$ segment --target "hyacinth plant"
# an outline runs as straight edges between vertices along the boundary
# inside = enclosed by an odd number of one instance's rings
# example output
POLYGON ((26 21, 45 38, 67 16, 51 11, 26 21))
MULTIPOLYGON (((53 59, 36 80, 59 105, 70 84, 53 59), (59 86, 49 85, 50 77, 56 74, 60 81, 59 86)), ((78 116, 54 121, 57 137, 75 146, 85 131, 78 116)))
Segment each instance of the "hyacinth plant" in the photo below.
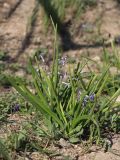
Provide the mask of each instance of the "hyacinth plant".
POLYGON ((79 62, 73 70, 69 67, 69 74, 67 74, 66 78, 61 78, 60 74, 61 70, 61 64, 64 65, 63 59, 60 61, 63 63, 59 63, 59 59, 56 35, 57 35, 56 28, 54 25, 55 34, 55 38, 53 62, 51 72, 49 75, 39 64, 37 70, 33 67, 31 59, 30 62, 30 69, 32 74, 34 89, 33 93, 21 80, 14 77, 8 77, 10 82, 17 91, 30 103, 36 108, 38 112, 42 113, 43 117, 44 127, 39 125, 39 130, 40 130, 39 134, 42 136, 50 136, 55 139, 63 138, 68 140, 72 143, 78 142, 82 139, 86 139, 94 142, 99 143, 101 138, 107 127, 107 131, 112 131, 113 129, 112 127, 114 122, 117 126, 118 117, 113 121, 114 114, 113 109, 119 107, 119 104, 116 103, 116 99, 120 94, 120 88, 110 96, 104 91, 104 87, 106 90, 106 85, 109 80, 109 66, 106 66, 102 72, 96 75, 94 72, 89 72, 88 76, 84 75, 83 69, 86 63, 79 62))

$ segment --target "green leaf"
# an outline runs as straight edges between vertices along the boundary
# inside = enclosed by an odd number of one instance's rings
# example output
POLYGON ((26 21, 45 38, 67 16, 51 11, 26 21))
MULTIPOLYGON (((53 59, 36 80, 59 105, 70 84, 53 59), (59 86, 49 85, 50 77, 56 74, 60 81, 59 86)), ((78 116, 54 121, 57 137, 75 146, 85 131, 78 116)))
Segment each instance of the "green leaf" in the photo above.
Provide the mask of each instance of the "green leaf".
POLYGON ((109 100, 110 101, 108 101, 104 104, 105 105, 101 107, 104 108, 102 112, 104 113, 104 112, 108 111, 111 107, 110 103, 116 100, 117 98, 120 94, 120 87, 109 100))
POLYGON ((7 148, 3 143, 1 139, 0 140, 0 155, 6 160, 12 160, 12 158, 10 156, 8 150, 7 152, 7 148))
POLYGON ((11 83, 20 94, 27 100, 35 107, 40 111, 44 113, 45 113, 51 117, 62 127, 63 127, 63 124, 62 123, 55 113, 50 110, 49 106, 48 106, 44 103, 41 101, 40 100, 37 96, 30 92, 23 84, 23 83, 15 79, 16 78, 9 77, 9 80, 11 83))
POLYGON ((71 137, 70 139, 69 137, 69 142, 75 144, 73 143, 77 143, 81 140, 80 139, 75 137, 71 137))

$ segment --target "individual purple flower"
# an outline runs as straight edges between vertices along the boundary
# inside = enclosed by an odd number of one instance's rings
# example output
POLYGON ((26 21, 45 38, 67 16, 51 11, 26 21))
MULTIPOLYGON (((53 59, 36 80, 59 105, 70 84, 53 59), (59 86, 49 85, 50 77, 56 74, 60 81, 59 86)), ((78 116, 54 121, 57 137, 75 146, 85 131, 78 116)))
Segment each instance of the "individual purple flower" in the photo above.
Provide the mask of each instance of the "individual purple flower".
POLYGON ((94 102, 95 96, 95 94, 93 93, 88 96, 87 94, 84 98, 83 101, 83 106, 85 107, 87 103, 87 102, 92 101, 90 102, 94 102))
POLYGON ((67 57, 65 57, 67 56, 63 57, 59 60, 59 64, 63 66, 65 65, 67 61, 67 57))
POLYGON ((82 102, 83 107, 85 107, 87 103, 87 101, 83 100, 83 104, 82 102))
POLYGON ((92 103, 93 102, 95 98, 95 94, 93 93, 89 95, 89 99, 92 103))
POLYGON ((20 110, 20 106, 21 105, 17 104, 12 108, 12 112, 18 112, 20 110))
POLYGON ((89 97, 90 96, 86 95, 83 100, 83 106, 85 107, 89 99, 89 97))

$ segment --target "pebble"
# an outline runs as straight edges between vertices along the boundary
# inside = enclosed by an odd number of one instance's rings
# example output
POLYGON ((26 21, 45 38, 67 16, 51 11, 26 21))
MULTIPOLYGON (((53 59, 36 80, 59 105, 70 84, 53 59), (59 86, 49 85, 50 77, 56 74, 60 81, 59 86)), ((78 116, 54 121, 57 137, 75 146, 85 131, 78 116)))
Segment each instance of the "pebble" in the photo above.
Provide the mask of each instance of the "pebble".
POLYGON ((83 31, 88 32, 93 32, 94 28, 94 25, 90 23, 85 23, 80 26, 80 27, 83 31))
POLYGON ((112 75, 116 75, 118 73, 118 69, 115 67, 110 67, 110 72, 112 75))
POLYGON ((6 18, 8 15, 11 8, 9 4, 8 3, 4 3, 3 6, 2 13, 4 18, 6 18))
POLYGON ((67 147, 67 148, 71 147, 71 144, 67 141, 65 139, 61 138, 59 141, 59 144, 63 147, 67 147))
POLYGON ((10 5, 8 3, 4 3, 3 6, 4 8, 9 9, 10 9, 10 5))
POLYGON ((93 60, 98 62, 101 61, 100 57, 98 56, 96 56, 92 58, 93 60))
POLYGON ((118 99, 117 97, 116 102, 120 102, 120 96, 118 96, 118 99))

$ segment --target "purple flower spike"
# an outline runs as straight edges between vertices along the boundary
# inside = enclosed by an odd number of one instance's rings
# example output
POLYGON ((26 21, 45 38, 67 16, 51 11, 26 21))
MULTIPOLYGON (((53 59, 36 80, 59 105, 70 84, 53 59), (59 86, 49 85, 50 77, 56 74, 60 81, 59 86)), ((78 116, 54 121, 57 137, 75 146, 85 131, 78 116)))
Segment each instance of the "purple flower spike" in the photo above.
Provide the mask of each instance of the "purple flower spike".
POLYGON ((89 94, 89 98, 91 102, 93 102, 95 98, 95 94, 93 92, 90 96, 89 94))
POLYGON ((18 112, 20 110, 20 106, 21 105, 17 104, 13 107, 12 111, 14 112, 18 112))

